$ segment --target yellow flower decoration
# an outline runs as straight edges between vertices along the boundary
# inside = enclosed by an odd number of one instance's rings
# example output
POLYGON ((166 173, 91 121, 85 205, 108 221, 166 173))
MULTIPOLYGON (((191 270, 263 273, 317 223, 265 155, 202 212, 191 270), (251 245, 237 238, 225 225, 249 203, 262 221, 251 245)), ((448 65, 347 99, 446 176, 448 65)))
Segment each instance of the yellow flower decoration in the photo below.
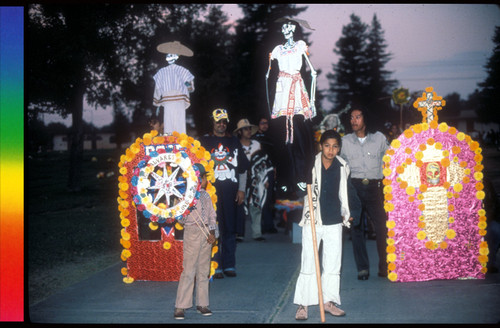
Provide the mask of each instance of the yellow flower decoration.
POLYGON ((121 225, 124 227, 128 227, 130 225, 130 221, 127 219, 122 219, 121 221, 121 225))
POLYGON ((397 280, 397 274, 394 272, 392 272, 388 274, 388 278, 389 280, 394 282, 395 281, 397 280))
POLYGON ((480 209, 478 212, 478 215, 481 216, 485 216, 486 215, 486 211, 484 209, 480 209))
POLYGON ((383 171, 383 175, 385 176, 389 176, 392 172, 393 171, 389 168, 384 168, 383 171))
POLYGON ((388 201, 385 205, 384 203, 384 208, 386 212, 390 212, 394 210, 394 204, 393 204, 389 202, 388 201))
POLYGON ((385 187, 384 185, 383 192, 386 193, 391 193, 392 191, 392 186, 388 185, 386 185, 385 187))
POLYGON ((386 221, 386 227, 389 229, 394 229, 395 225, 396 227, 395 221, 391 220, 387 220, 389 221, 386 221))
POLYGON ((128 258, 132 255, 131 254, 130 250, 126 249, 123 249, 121 254, 124 258, 128 258))
POLYGON ((383 162, 386 163, 390 163, 391 158, 389 157, 391 156, 385 155, 384 155, 382 159, 383 162))
MULTIPOLYGON (((212 252, 211 257, 215 257, 213 256, 217 253, 218 249, 218 246, 213 246, 212 248, 212 252)), ((217 265, 217 262, 214 263, 217 265)))
POLYGON ((125 167, 121 167, 119 170, 120 174, 125 175, 127 172, 127 168, 125 167))
POLYGON ((387 238, 386 241, 388 245, 394 245, 395 242, 394 239, 391 238, 387 238))
POLYGON ((426 233, 423 231, 419 231, 417 234, 417 238, 420 240, 422 240, 426 238, 426 233))
POLYGON ((409 195, 414 195, 415 193, 415 188, 412 186, 408 186, 406 189, 406 193, 409 195))
POLYGON ((453 187, 453 188, 455 192, 459 192, 462 191, 463 187, 464 186, 460 183, 456 183, 453 187))
POLYGON ((454 217, 449 217, 448 222, 450 223, 454 223, 455 221, 454 217))
POLYGON ((123 280, 125 283, 129 284, 133 282, 134 280, 134 278, 130 277, 124 277, 123 280))
POLYGON ((456 234, 456 233, 453 229, 449 229, 446 231, 446 235, 448 239, 452 239, 455 238, 456 234))
POLYGON ((127 191, 129 188, 129 187, 128 183, 119 183, 119 189, 123 191, 127 191))
POLYGON ((427 131, 429 128, 429 124, 426 122, 422 123, 421 122, 422 130, 423 131, 427 131))
POLYGON ((483 179, 483 173, 481 172, 475 172, 474 175, 475 180, 478 181, 482 181, 483 179))
POLYGON ((397 257, 395 253, 391 253, 387 254, 387 261, 392 262, 394 262, 395 261, 397 257))
POLYGON ((183 230, 184 228, 184 226, 178 222, 176 222, 175 227, 175 229, 179 230, 183 230))
POLYGON ((443 132, 443 133, 447 131, 448 131, 449 127, 448 126, 445 122, 443 122, 439 124, 438 127, 439 131, 443 132))
POLYGON ((465 138, 465 134, 463 132, 459 132, 456 137, 458 137, 456 138, 460 141, 463 141, 465 138))
POLYGON ((480 254, 483 255, 488 255, 489 253, 489 249, 487 248, 480 248, 479 251, 480 254))
POLYGON ((418 160, 422 160, 423 156, 423 152, 421 151, 419 151, 415 153, 415 158, 418 160))
POLYGON ((399 148, 401 146, 401 142, 397 139, 394 139, 391 143, 391 147, 394 148, 399 148))
MULTIPOLYGON (((440 150, 444 147, 443 146, 441 142, 436 142, 435 144, 435 148, 439 150, 440 150)), ((443 150, 443 155, 446 151, 446 156, 450 155, 449 154, 449 153, 446 149, 444 152, 443 150)))
POLYGON ((476 198, 480 200, 484 200, 485 196, 485 192, 481 190, 482 191, 477 191, 476 196, 476 198))
POLYGON ((169 250, 171 248, 171 244, 170 242, 166 242, 163 244, 163 248, 167 250, 169 250))

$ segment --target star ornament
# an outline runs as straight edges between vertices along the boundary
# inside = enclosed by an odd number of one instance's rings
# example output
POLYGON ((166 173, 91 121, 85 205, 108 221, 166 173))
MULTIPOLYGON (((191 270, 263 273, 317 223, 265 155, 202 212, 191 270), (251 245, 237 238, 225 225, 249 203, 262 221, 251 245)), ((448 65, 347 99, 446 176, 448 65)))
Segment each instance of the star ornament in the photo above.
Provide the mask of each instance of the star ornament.
POLYGON ((147 189, 150 190, 156 190, 158 191, 153 203, 157 204, 161 197, 165 195, 167 204, 170 208, 170 197, 173 195, 181 199, 183 196, 176 187, 180 185, 185 183, 181 180, 177 180, 177 176, 180 169, 178 166, 170 176, 168 173, 166 166, 163 169, 163 177, 154 172, 150 173, 155 180, 155 184, 147 189))

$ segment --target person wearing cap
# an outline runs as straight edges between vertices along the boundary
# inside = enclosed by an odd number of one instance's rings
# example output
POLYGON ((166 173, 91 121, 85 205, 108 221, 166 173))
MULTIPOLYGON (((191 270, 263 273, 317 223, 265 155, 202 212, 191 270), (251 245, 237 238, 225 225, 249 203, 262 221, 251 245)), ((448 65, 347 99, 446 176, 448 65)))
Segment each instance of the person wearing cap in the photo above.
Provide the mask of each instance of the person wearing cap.
POLYGON ((237 206, 242 204, 245 198, 245 191, 247 175, 247 171, 249 167, 249 163, 239 140, 234 136, 227 132, 227 128, 229 121, 228 113, 225 109, 219 108, 213 111, 211 116, 213 125, 211 133, 204 135, 200 138, 201 145, 211 154, 211 158, 214 162, 214 174, 217 199, 217 216, 220 230, 219 249, 214 258, 218 265, 214 277, 216 279, 224 278, 223 272, 228 277, 236 277, 236 236, 237 206))
POLYGON ((161 68, 154 76, 155 86, 153 98, 153 105, 157 107, 157 116, 160 108, 163 107, 163 122, 164 126, 163 131, 164 134, 171 133, 174 131, 181 133, 186 133, 185 111, 190 105, 190 98, 189 94, 194 91, 194 77, 189 70, 175 63, 179 56, 192 56, 194 52, 177 41, 160 44, 157 48, 158 51, 166 54, 166 59, 168 66, 161 68))
POLYGON ((200 195, 195 207, 180 223, 184 225, 183 244, 183 270, 181 274, 178 286, 175 305, 174 316, 175 319, 184 319, 185 315, 184 310, 193 306, 193 293, 196 283, 196 311, 204 316, 209 316, 213 314, 209 308, 209 282, 211 250, 218 236, 218 229, 216 221, 216 213, 210 195, 207 193, 206 188, 208 182, 204 166, 200 163, 195 163, 193 166, 199 175, 199 182, 201 186, 200 195))
POLYGON ((258 141, 251 139, 252 135, 257 132, 258 127, 250 123, 248 119, 244 118, 239 121, 233 134, 238 135, 246 156, 250 163, 250 169, 248 172, 247 181, 245 206, 251 218, 252 238, 257 241, 263 241, 266 239, 262 237, 262 228, 261 223, 263 206, 266 199, 270 176, 273 174, 273 168, 266 153, 262 149, 258 141))
MULTIPOLYGON (((363 210, 371 219, 374 226, 377 250, 379 259, 378 264, 378 276, 387 277, 386 244, 387 229, 386 225, 387 217, 383 205, 383 187, 382 183, 383 177, 383 163, 382 159, 389 146, 385 135, 378 131, 372 131, 368 125, 367 110, 356 101, 353 101, 349 113, 350 121, 353 132, 344 136, 342 140, 343 145, 340 156, 346 160, 351 169, 352 181, 362 205, 363 210)), ((367 280, 369 276, 369 261, 365 238, 365 220, 360 220, 358 224, 352 226, 351 233, 355 263, 357 267, 359 280, 367 280)))

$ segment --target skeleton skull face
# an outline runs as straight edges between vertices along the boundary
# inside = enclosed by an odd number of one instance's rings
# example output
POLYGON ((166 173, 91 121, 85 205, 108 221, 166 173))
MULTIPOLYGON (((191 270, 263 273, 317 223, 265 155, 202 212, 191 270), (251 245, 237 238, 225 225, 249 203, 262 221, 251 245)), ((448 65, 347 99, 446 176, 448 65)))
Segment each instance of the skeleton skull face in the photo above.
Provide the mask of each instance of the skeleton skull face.
POLYGON ((439 184, 440 180, 440 167, 437 163, 433 162, 427 165, 426 172, 427 182, 432 185, 436 185, 439 184))
POLYGON ((293 23, 287 22, 282 25, 282 32, 286 40, 287 39, 292 38, 296 27, 293 23))
POLYGON ((166 57, 166 61, 170 64, 176 63, 175 62, 179 57, 179 55, 175 54, 167 54, 166 57))

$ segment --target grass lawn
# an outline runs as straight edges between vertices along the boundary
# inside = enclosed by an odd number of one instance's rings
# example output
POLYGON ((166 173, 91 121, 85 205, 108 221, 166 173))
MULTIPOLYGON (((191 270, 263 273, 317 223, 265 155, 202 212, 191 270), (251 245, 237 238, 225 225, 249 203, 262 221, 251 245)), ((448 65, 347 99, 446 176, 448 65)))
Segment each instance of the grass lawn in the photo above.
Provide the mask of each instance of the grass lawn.
POLYGON ((123 150, 114 150, 108 151, 101 150, 97 151, 85 151, 83 159, 82 190, 78 192, 68 192, 66 188, 69 168, 69 152, 54 152, 30 154, 25 162, 27 166, 25 180, 27 212, 25 219, 25 229, 27 233, 27 252, 29 303, 34 304, 59 290, 83 279, 92 274, 120 261, 120 253, 122 248, 120 244, 120 223, 117 200, 118 194, 118 162, 123 150), (99 171, 106 175, 102 178, 97 178, 99 171), (105 177, 110 171, 115 175, 105 177))

